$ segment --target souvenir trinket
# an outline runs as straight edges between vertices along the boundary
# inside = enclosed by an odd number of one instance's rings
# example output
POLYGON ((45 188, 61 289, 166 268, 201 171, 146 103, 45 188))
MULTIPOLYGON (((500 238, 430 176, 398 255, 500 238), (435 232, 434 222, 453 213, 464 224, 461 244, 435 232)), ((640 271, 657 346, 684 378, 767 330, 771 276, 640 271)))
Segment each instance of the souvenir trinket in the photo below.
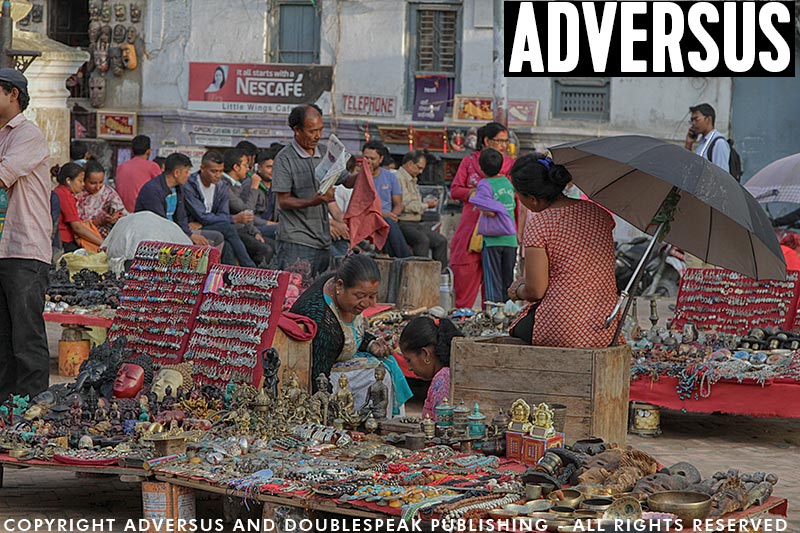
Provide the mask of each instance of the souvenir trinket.
POLYGON ((511 421, 508 425, 508 430, 511 431, 523 433, 527 433, 531 430, 532 426, 529 420, 530 416, 530 406, 522 399, 518 399, 511 405, 511 413, 512 417, 511 421))
POLYGON ((470 411, 468 407, 467 408, 463 399, 459 403, 453 410, 453 429, 455 438, 459 438, 468 436, 468 418, 470 411))
POLYGON ((431 419, 429 414, 426 414, 424 419, 422 420, 421 425, 423 431, 426 439, 430 440, 434 438, 435 436, 436 423, 431 419))
POLYGON ((530 432, 531 436, 543 438, 552 438, 556 433, 553 424, 554 412, 546 403, 541 403, 534 408, 533 424, 530 432))
POLYGON ((485 420, 486 417, 480 412, 478 403, 476 402, 474 406, 473 411, 468 417, 469 435, 470 437, 479 439, 484 438, 486 433, 485 420))
POLYGON ((436 416, 436 421, 435 421, 437 429, 450 428, 453 424, 454 409, 449 402, 448 398, 445 397, 440 404, 435 407, 434 409, 436 416))

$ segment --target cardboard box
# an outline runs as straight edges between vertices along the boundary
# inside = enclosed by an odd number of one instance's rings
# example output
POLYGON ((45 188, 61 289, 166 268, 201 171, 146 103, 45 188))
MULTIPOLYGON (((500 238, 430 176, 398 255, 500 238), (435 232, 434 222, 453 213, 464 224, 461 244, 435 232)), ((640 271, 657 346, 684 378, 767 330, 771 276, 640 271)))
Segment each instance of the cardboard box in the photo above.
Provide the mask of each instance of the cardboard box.
POLYGON ((522 433, 511 431, 506 431, 506 457, 513 460, 522 461, 523 441, 524 434, 522 433))
MULTIPOLYGON (((163 522, 164 528, 158 529, 155 521, 173 519, 193 520, 196 516, 196 502, 194 489, 161 482, 142 482, 143 518, 151 521, 145 533, 166 533, 169 522, 163 522)), ((188 527, 188 526, 180 531, 186 531, 188 527)))
POLYGON ((536 465, 548 449, 556 447, 564 447, 564 433, 557 433, 556 436, 548 438, 535 437, 528 435, 522 436, 522 454, 521 461, 526 464, 536 465))

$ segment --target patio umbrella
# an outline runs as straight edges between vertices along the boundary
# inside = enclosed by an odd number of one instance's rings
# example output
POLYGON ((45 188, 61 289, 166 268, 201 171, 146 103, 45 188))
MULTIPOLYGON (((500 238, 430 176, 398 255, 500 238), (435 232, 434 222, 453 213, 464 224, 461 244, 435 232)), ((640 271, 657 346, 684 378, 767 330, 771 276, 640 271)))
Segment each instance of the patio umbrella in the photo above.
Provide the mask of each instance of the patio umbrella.
POLYGON ((800 153, 777 160, 771 163, 757 173, 745 183, 745 187, 759 202, 777 202, 800 203, 800 153))
MULTIPOLYGON (((740 273, 755 279, 786 279, 785 261, 769 219, 756 200, 729 174, 706 159, 684 148, 648 136, 619 136, 593 140, 562 144, 551 149, 555 161, 566 166, 578 187, 593 200, 653 237, 647 251, 609 320, 610 324, 630 290, 637 282, 641 270, 657 240, 663 239, 705 261, 740 273)), ((629 300, 622 317, 628 312, 629 300)))

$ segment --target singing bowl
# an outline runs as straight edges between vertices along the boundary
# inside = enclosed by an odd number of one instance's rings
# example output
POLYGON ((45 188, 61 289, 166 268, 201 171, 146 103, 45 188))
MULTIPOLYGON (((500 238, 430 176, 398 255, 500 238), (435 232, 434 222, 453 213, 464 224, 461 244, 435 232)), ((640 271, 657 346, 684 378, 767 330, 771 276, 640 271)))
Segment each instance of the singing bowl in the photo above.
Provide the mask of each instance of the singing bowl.
POLYGON ((703 520, 707 518, 711 508, 711 497, 703 493, 683 491, 667 491, 654 494, 648 497, 647 502, 648 508, 652 511, 671 513, 677 515, 684 523, 696 520, 703 520))
POLYGON ((518 513, 510 510, 497 508, 499 509, 494 509, 489 511, 488 513, 491 518, 498 519, 505 519, 512 518, 518 516, 518 513))
POLYGON ((566 489, 564 490, 554 491, 549 494, 549 499, 557 502, 557 505, 576 508, 583 498, 582 492, 574 489, 566 489))
POLYGON ((542 499, 537 499, 535 500, 531 500, 526 502, 525 506, 531 509, 531 510, 528 514, 536 512, 545 512, 549 510, 554 504, 550 501, 542 499))
POLYGON ((613 501, 610 497, 596 497, 583 500, 580 504, 581 508, 592 511, 604 511, 612 505, 613 501))
POLYGON ((612 496, 612 490, 609 488, 601 485, 591 484, 584 485, 578 485, 573 489, 580 491, 584 498, 604 497, 608 497, 612 496))

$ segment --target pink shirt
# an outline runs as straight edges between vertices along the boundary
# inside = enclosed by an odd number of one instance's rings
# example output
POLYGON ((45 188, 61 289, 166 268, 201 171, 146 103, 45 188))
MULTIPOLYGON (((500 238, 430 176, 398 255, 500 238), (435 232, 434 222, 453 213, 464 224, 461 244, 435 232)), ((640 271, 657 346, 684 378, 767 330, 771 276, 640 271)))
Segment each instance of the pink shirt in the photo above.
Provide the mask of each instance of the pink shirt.
POLYGON ((161 174, 161 170, 158 164, 152 161, 141 158, 136 157, 124 163, 117 168, 115 178, 115 188, 124 205, 126 210, 131 213, 135 211, 135 205, 140 189, 151 179, 161 174))
POLYGON ((434 421, 436 420, 435 409, 444 399, 450 397, 450 367, 442 367, 435 375, 430 383, 427 395, 423 405, 422 416, 429 415, 434 421))
POLYGON ((14 258, 38 260, 50 264, 52 256, 51 239, 52 223, 50 211, 51 184, 49 170, 49 151, 46 139, 39 128, 20 113, 8 122, 0 131, 0 180, 7 189, 8 203, 4 230, 0 239, 0 258, 14 258))

